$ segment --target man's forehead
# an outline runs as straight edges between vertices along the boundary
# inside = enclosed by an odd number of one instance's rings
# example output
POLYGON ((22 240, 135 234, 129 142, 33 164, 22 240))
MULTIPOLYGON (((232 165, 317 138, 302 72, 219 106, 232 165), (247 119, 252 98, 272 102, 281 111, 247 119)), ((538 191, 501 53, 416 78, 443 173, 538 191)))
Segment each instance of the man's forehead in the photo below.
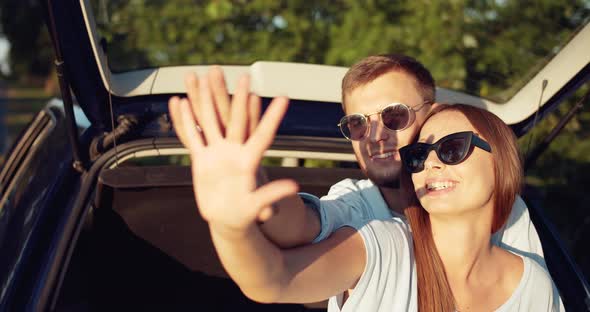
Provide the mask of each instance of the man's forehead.
POLYGON ((403 103, 410 106, 414 106, 419 104, 423 101, 413 77, 403 72, 397 71, 392 71, 382 75, 370 82, 356 87, 345 95, 345 103, 344 107, 347 113, 354 110, 356 112, 377 110, 391 103, 403 103))

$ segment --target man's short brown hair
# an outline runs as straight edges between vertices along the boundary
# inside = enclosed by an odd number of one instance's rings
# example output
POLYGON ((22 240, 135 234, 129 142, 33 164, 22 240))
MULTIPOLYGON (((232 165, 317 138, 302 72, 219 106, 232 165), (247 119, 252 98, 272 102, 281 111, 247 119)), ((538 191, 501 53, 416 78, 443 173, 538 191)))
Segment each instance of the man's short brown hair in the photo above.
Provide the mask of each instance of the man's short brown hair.
POLYGON ((396 54, 383 54, 381 55, 369 56, 354 64, 346 73, 342 81, 342 103, 344 107, 346 97, 356 88, 371 82, 382 75, 389 72, 396 71, 400 71, 405 73, 414 78, 416 85, 418 91, 425 101, 435 102, 435 82, 430 72, 419 62, 415 59, 406 55, 396 54))

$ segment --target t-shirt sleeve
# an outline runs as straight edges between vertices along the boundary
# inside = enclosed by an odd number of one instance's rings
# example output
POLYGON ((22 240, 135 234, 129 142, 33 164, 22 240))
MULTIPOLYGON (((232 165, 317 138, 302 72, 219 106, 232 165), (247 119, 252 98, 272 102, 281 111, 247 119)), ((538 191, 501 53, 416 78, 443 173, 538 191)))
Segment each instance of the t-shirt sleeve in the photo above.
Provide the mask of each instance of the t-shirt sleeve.
POLYGON ((520 196, 516 197, 511 213, 504 227, 494 234, 492 239, 495 244, 505 249, 520 255, 526 256, 532 259, 545 269, 546 267, 542 246, 536 229, 530 218, 529 212, 527 206, 520 196))
POLYGON ((348 311, 382 311, 383 307, 395 307, 401 310, 416 310, 415 305, 416 300, 414 290, 416 286, 414 275, 414 261, 411 247, 412 241, 407 227, 404 223, 393 221, 372 220, 365 223, 358 231, 362 238, 365 245, 367 258, 365 268, 346 304, 350 306, 348 311))
MULTIPOLYGON (((368 220, 357 229, 364 242, 367 254, 367 264, 365 270, 365 275, 370 275, 374 270, 380 274, 384 274, 388 271, 394 270, 394 272, 388 272, 389 274, 404 271, 411 270, 413 266, 412 241, 411 235, 407 225, 395 220, 386 221, 378 220, 368 220)), ((362 282, 363 275, 358 283, 362 282)))
POLYGON ((372 216, 361 196, 355 180, 350 179, 346 179, 334 185, 330 189, 328 194, 320 199, 313 195, 305 193, 300 193, 299 195, 307 206, 317 211, 320 219, 321 228, 320 232, 313 242, 315 243, 323 240, 336 230, 344 226, 349 226, 355 228, 360 228, 365 220, 371 219, 372 216))
POLYGON ((563 304, 560 299, 559 293, 548 272, 534 261, 531 261, 531 275, 528 282, 527 289, 524 293, 521 299, 522 300, 521 305, 527 307, 526 311, 537 311, 560 312, 565 311, 563 304))

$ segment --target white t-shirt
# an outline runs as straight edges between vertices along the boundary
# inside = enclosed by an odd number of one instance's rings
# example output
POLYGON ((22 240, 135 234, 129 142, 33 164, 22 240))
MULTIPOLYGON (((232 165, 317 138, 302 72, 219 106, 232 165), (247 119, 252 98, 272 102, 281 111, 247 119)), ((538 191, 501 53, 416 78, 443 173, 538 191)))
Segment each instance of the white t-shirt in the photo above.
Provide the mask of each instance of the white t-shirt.
MULTIPOLYGON (((318 242, 328 237, 331 233, 344 226, 348 226, 359 229, 369 220, 387 220, 400 221, 405 224, 405 217, 389 209, 378 188, 368 179, 361 180, 345 179, 332 186, 327 195, 320 198, 310 194, 304 193, 299 194, 307 205, 316 209, 320 215, 321 231, 313 242, 318 242)), ((534 226, 531 221, 526 205, 520 196, 517 196, 510 215, 504 227, 492 236, 492 242, 501 247, 518 255, 530 258, 546 271, 548 271, 544 258, 541 242, 534 226)), ((558 295, 561 308, 563 306, 561 300, 558 295)))
MULTIPOLYGON (((321 225, 321 231, 313 242, 318 242, 328 237, 331 233, 344 226, 350 226, 354 228, 359 228, 365 220, 388 220, 392 218, 405 220, 405 216, 399 214, 389 209, 378 188, 368 179, 363 180, 345 179, 332 186, 327 195, 320 199, 313 195, 305 193, 298 193, 308 206, 315 208, 319 213, 321 225)), ((526 205, 520 196, 517 196, 510 215, 504 227, 492 236, 492 242, 498 246, 517 254, 529 257, 546 269, 546 265, 540 240, 535 228, 531 221, 526 205)))
MULTIPOLYGON (((371 220, 357 229, 363 239, 367 253, 367 261, 365 269, 350 297, 342 304, 342 295, 331 297, 328 306, 328 311, 332 312, 363 311, 417 311, 417 278, 413 252, 411 232, 407 223, 400 219, 394 218, 386 221, 378 220, 371 220)), ((530 258, 521 256, 524 263, 524 271, 519 284, 509 299, 495 311, 501 312, 514 311, 564 311, 559 301, 559 295, 549 275, 543 268, 530 258)))

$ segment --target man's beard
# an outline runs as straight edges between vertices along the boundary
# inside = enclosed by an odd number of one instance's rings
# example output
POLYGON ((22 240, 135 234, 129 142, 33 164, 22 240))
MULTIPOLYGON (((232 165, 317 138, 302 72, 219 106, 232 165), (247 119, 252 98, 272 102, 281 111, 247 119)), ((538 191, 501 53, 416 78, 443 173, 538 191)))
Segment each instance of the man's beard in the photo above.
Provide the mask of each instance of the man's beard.
POLYGON ((375 186, 396 189, 400 189, 400 183, 399 172, 392 173, 384 175, 382 174, 376 174, 367 170, 363 170, 368 178, 372 181, 375 186))

